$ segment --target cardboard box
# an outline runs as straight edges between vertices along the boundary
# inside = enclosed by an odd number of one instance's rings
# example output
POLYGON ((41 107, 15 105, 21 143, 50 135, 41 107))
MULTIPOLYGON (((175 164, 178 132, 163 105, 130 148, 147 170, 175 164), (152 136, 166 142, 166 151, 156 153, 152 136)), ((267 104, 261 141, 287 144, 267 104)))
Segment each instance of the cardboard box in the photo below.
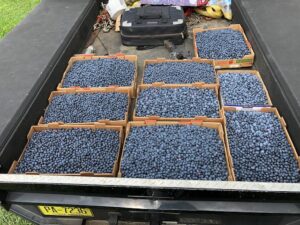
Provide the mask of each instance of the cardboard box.
POLYGON ((232 107, 224 107, 222 108, 222 112, 224 119, 225 141, 227 148, 229 152, 229 159, 230 163, 232 166, 232 171, 233 177, 237 177, 235 176, 234 167, 234 163, 232 157, 230 153, 230 147, 227 130, 226 123, 226 119, 225 112, 229 112, 246 111, 267 112, 265 113, 270 112, 275 114, 279 121, 286 136, 287 140, 291 147, 295 158, 300 168, 300 159, 288 132, 286 127, 286 123, 283 117, 281 117, 277 109, 278 108, 272 108, 260 107, 252 108, 232 107))
MULTIPOLYGON (((195 120, 199 121, 200 120, 206 122, 223 122, 223 118, 220 112, 220 117, 216 118, 211 118, 204 115, 194 116, 196 117, 190 118, 182 118, 162 117, 154 115, 149 116, 141 117, 136 116, 136 113, 137 107, 135 107, 133 115, 133 121, 155 120, 162 121, 191 121, 195 120)), ((191 88, 208 89, 212 89, 214 90, 216 94, 216 99, 218 100, 219 112, 220 110, 218 94, 218 86, 217 84, 213 85, 201 84, 147 84, 149 85, 143 84, 145 85, 139 85, 137 92, 137 96, 136 103, 138 102, 138 98, 139 92, 145 89, 152 88, 175 88, 186 87, 191 88)))
MULTIPOLYGON (((136 94, 136 88, 138 75, 137 74, 137 56, 133 55, 118 55, 104 56, 84 55, 76 55, 70 59, 67 67, 64 73, 61 81, 58 85, 57 89, 58 91, 62 91, 68 89, 72 89, 76 88, 77 89, 81 89, 85 87, 76 87, 64 88, 63 85, 64 80, 67 74, 75 63, 79 61, 95 60, 100 59, 109 59, 107 58, 114 59, 127 60, 135 64, 135 70, 134 79, 132 82, 131 86, 121 86, 113 85, 108 87, 117 87, 120 89, 125 90, 129 90, 130 92, 130 96, 135 98, 136 94)), ((89 89, 94 89, 101 88, 103 87, 92 87, 89 89)))
MULTIPOLYGON (((32 126, 27 136, 28 141, 21 155, 17 161, 15 160, 11 166, 8 173, 13 174, 18 164, 24 157, 25 152, 31 138, 34 132, 39 132, 44 130, 63 129, 83 128, 96 130, 101 129, 115 130, 119 132, 119 142, 120 140, 119 148, 114 165, 112 169, 112 173, 95 173, 87 171, 82 171, 81 173, 75 174, 69 174, 65 173, 59 174, 43 174, 41 175, 45 175, 78 176, 86 176, 107 177, 115 177, 117 174, 118 170, 121 151, 121 147, 123 143, 124 134, 123 133, 123 127, 121 126, 110 126, 103 124, 99 123, 95 123, 92 125, 72 125, 66 124, 62 125, 53 123, 54 124, 49 124, 34 126, 32 126)), ((29 171, 24 174, 33 175, 39 175, 41 174, 34 171, 29 171)))
POLYGON ((212 129, 216 129, 218 132, 221 140, 222 140, 224 147, 224 152, 227 166, 228 176, 228 180, 230 181, 234 181, 235 179, 232 173, 232 171, 231 166, 232 168, 231 162, 229 159, 231 158, 230 153, 227 148, 225 142, 225 137, 222 124, 220 123, 209 122, 197 121, 185 122, 181 121, 181 122, 160 121, 151 120, 148 120, 144 121, 140 121, 130 122, 128 123, 126 128, 126 132, 123 149, 121 158, 120 167, 118 174, 118 177, 122 177, 121 164, 123 156, 125 151, 126 141, 129 135, 130 131, 132 127, 150 126, 154 126, 175 125, 192 125, 202 127, 206 127, 212 129))
MULTIPOLYGON (((145 71, 146 67, 150 64, 157 64, 171 62, 186 63, 191 62, 198 63, 202 63, 211 64, 215 69, 215 64, 213 60, 210 60, 202 59, 194 57, 193 59, 177 60, 172 60, 161 58, 146 60, 144 62, 143 76, 142 79, 141 84, 147 84, 149 83, 144 83, 145 71)), ((208 86, 215 86, 216 82, 217 84, 216 76, 216 72, 214 69, 215 75, 215 82, 213 83, 209 83, 201 82, 201 81, 194 83, 197 84, 205 84, 208 86)), ((168 83, 162 82, 156 82, 153 84, 166 84, 168 83)))
MULTIPOLYGON (((269 104, 262 107, 270 107, 272 106, 272 102, 267 89, 261 77, 260 73, 256 70, 218 70, 217 73, 217 80, 218 84, 220 84, 220 80, 219 77, 221 74, 230 73, 247 74, 251 74, 257 77, 261 84, 267 98, 268 103, 269 104)), ((225 106, 223 102, 221 91, 220 92, 220 100, 221 106, 225 106)), ((221 86, 220 87, 221 89, 221 86)))
POLYGON ((243 58, 239 59, 225 59, 217 60, 219 59, 214 60, 216 69, 227 68, 235 68, 246 67, 250 67, 253 65, 254 61, 254 52, 250 43, 247 38, 241 25, 237 24, 233 24, 227 27, 209 28, 210 29, 194 28, 193 30, 194 46, 195 56, 201 58, 199 59, 203 59, 198 55, 198 50, 196 42, 196 33, 212 30, 216 30, 231 29, 236 30, 241 32, 245 40, 245 42, 248 47, 250 51, 250 55, 245 55, 243 58))
MULTIPOLYGON (((80 89, 72 88, 64 89, 61 91, 55 91, 51 92, 51 94, 49 98, 49 104, 50 106, 52 100, 54 96, 70 94, 83 93, 122 93, 127 94, 128 98, 128 102, 127 111, 124 116, 124 120, 114 120, 104 119, 96 121, 91 122, 77 123, 67 123, 70 124, 76 125, 85 124, 94 124, 95 122, 102 123, 108 125, 115 125, 126 126, 128 121, 128 114, 130 106, 131 100, 130 95, 130 91, 119 87, 105 87, 103 88, 95 88, 89 89, 91 88, 80 89)), ((37 124, 44 124, 44 119, 42 116, 37 124)), ((55 123, 63 124, 65 123, 61 121, 56 121, 55 123)), ((47 111, 49 106, 48 106, 45 111, 46 112, 47 111)))

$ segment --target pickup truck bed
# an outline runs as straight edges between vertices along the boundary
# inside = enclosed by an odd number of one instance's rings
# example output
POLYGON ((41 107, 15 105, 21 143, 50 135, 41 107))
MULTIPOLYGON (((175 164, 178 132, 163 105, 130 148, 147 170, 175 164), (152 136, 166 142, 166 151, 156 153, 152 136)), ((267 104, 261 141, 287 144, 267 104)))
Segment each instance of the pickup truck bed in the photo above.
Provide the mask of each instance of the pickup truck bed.
MULTIPOLYGON (((0 183, 0 198, 2 205, 39 224, 81 224, 85 218, 67 218, 43 217, 37 208, 38 205, 56 205, 86 207, 92 209, 95 219, 109 220, 112 225, 116 221, 149 221, 153 224, 159 224, 163 221, 176 221, 184 224, 300 224, 300 184, 293 184, 246 182, 192 181, 176 180, 155 180, 112 178, 18 175, 6 175, 11 163, 19 157, 26 142, 26 135, 31 125, 36 124, 46 106, 49 93, 55 89, 71 55, 80 52, 88 40, 88 34, 99 9, 99 5, 94 1, 73 1, 44 0, 28 18, 0 43, 0 51, 7 53, 0 56, 1 77, 0 90, 1 107, 0 112, 0 162, 1 166, 0 183), (46 12, 52 15, 43 21, 46 12), (46 26, 49 21, 56 26, 46 26), (63 21, 64 26, 58 26, 63 21), (26 42, 21 38, 27 37, 26 42)), ((285 118, 290 132, 297 149, 300 149, 300 140, 297 136, 300 130, 300 94, 299 90, 300 78, 297 72, 300 68, 298 51, 300 47, 297 41, 300 2, 290 0, 285 2, 268 0, 262 2, 257 0, 233 0, 234 23, 241 23, 256 53, 256 58, 254 68, 259 70, 268 89, 274 104, 285 118), (281 17, 266 13, 266 7, 272 12, 282 13, 282 9, 289 13, 281 17)), ((164 46, 138 52, 134 47, 121 46, 119 33, 110 32, 99 36, 101 40, 95 39, 97 54, 102 55, 106 53, 105 47, 111 55, 120 51, 126 54, 137 54, 139 58, 139 72, 140 76, 144 59, 170 56, 164 46)), ((178 50, 192 50, 192 40, 190 36, 178 50)), ((206 26, 227 24, 227 22, 210 21, 206 26)))

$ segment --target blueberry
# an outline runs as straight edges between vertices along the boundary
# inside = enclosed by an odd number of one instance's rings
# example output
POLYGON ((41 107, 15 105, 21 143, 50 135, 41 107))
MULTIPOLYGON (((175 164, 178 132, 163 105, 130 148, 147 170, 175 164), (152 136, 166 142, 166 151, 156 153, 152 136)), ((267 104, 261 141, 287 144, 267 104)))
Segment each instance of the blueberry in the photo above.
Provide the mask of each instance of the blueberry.
POLYGON ((215 118, 219 117, 219 105, 216 93, 213 89, 187 88, 148 88, 141 91, 138 97, 137 101, 137 105, 136 116, 141 117, 148 116, 152 116, 184 118, 192 118, 196 116, 205 116, 215 118))
POLYGON ((268 106, 268 100, 266 94, 260 81, 255 75, 243 73, 244 74, 234 73, 224 73, 219 76, 220 84, 220 94, 224 105, 229 106, 240 106, 244 107, 263 106, 268 106))
POLYGON ((66 75, 62 86, 65 88, 76 86, 83 87, 105 87, 113 85, 120 86, 131 86, 132 82, 134 79, 135 69, 135 65, 131 62, 126 60, 114 59, 96 59, 98 60, 93 60, 77 61, 66 75))
POLYGON ((227 123, 226 127, 228 135, 229 144, 233 161, 236 177, 238 181, 276 182, 289 182, 293 183, 300 182, 300 176, 298 164, 294 157, 292 149, 288 142, 284 132, 278 119, 272 112, 239 111, 237 112, 226 112, 225 114, 227 123))
POLYGON ((99 120, 105 119, 114 120, 125 120, 125 113, 127 112, 128 104, 128 95, 121 93, 77 93, 75 94, 67 94, 54 96, 47 109, 45 113, 44 122, 46 123, 57 122, 72 123, 95 122, 99 120))
POLYGON ((243 36, 241 32, 231 29, 224 29, 220 30, 209 30, 202 32, 196 33, 196 43, 198 51, 199 58, 214 59, 238 59, 242 58, 246 55, 250 55, 250 51, 246 44, 243 36))
POLYGON ((119 132, 111 130, 107 130, 97 129, 98 130, 75 128, 77 129, 63 129, 45 130, 38 132, 34 132, 25 150, 24 158, 21 161, 17 166, 16 173, 34 172, 43 173, 51 173, 55 174, 60 173, 78 173, 82 172, 105 173, 111 173, 119 150, 119 132))
POLYGON ((166 62, 164 63, 148 64, 145 69, 144 74, 144 83, 150 84, 148 83, 163 82, 172 84, 189 83, 201 82, 210 83, 215 83, 216 81, 214 67, 210 64, 206 63, 186 62, 166 62))
POLYGON ((220 138, 217 130, 198 126, 176 125, 167 125, 163 126, 154 126, 132 127, 125 145, 123 158, 121 164, 122 177, 133 178, 168 179, 203 180, 227 180, 228 174, 223 143, 220 138))

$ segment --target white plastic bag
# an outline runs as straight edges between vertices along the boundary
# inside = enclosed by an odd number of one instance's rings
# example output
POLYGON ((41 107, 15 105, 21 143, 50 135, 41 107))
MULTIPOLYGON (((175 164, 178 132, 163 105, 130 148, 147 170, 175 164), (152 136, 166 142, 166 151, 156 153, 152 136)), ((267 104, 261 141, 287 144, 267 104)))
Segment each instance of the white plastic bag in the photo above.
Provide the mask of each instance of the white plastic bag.
POLYGON ((113 20, 116 20, 118 16, 122 14, 125 9, 127 8, 126 4, 124 0, 109 0, 108 4, 106 5, 106 9, 108 12, 110 16, 113 20))

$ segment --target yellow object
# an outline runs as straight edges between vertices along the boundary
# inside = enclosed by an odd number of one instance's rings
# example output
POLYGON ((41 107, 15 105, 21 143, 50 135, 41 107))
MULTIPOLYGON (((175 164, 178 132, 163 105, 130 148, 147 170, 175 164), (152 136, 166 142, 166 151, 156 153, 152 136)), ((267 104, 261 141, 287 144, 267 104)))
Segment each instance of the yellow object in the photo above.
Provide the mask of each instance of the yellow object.
POLYGON ((140 1, 136 1, 135 3, 132 4, 134 5, 130 6, 134 8, 141 7, 141 5, 140 1))
POLYGON ((207 6, 204 8, 203 9, 197 8, 195 10, 198 14, 208 17, 217 19, 222 17, 223 16, 223 12, 221 7, 217 5, 213 5, 211 6, 207 6))
POLYGON ((223 12, 224 17, 228 20, 232 20, 232 13, 230 12, 223 12))
POLYGON ((222 7, 218 5, 210 5, 212 6, 208 6, 211 7, 214 11, 218 12, 222 11, 222 7))
POLYGON ((232 0, 209 0, 208 4, 206 5, 208 6, 212 6, 216 5, 220 7, 221 7, 222 12, 225 18, 229 20, 232 20, 232 12, 231 8, 232 0))
POLYGON ((94 216, 92 210, 88 208, 71 207, 53 206, 38 206, 39 209, 42 214, 48 216, 57 216, 76 217, 92 217, 94 216))
POLYGON ((140 0, 127 0, 126 3, 129 9, 130 8, 134 8, 141 7, 141 3, 140 0))

